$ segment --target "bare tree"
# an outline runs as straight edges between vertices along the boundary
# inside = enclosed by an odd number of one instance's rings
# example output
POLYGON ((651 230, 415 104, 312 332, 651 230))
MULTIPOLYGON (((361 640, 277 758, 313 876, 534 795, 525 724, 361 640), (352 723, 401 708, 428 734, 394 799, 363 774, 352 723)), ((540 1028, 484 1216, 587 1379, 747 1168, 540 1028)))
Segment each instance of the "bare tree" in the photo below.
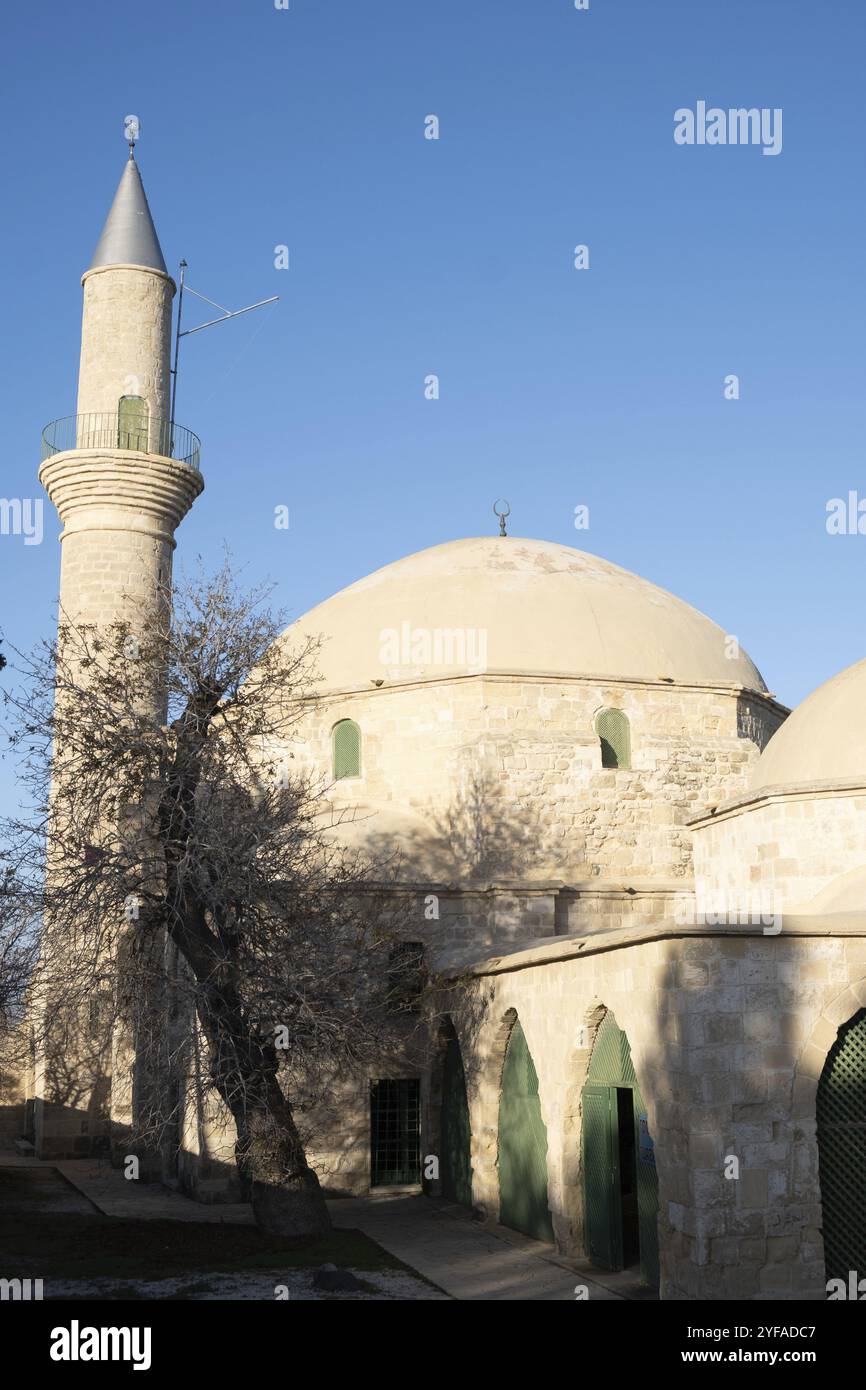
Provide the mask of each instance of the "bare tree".
POLYGON ((7 1036, 21 1024, 29 984, 31 980, 38 950, 38 925, 11 873, 0 874, 0 1032, 7 1036))
POLYGON ((298 1114, 340 1077, 392 1047, 404 1027, 387 960, 407 906, 395 883, 396 859, 378 864, 343 846, 325 778, 296 770, 300 718, 314 694, 316 641, 292 649, 281 636, 285 619, 268 611, 265 592, 240 593, 227 562, 216 578, 188 583, 164 598, 159 617, 100 631, 62 620, 56 642, 17 662, 24 683, 5 697, 14 714, 10 734, 37 812, 7 823, 5 865, 40 903, 46 924, 42 947, 47 1049, 61 1007, 78 1020, 103 1007, 114 1035, 114 1053, 135 1057, 134 1133, 159 1141, 176 1121, 170 1079, 190 1067, 191 1046, 204 1046, 204 1080, 234 1118, 239 1179, 263 1228, 293 1234, 317 1234, 330 1224, 317 1176, 309 1165, 298 1114))

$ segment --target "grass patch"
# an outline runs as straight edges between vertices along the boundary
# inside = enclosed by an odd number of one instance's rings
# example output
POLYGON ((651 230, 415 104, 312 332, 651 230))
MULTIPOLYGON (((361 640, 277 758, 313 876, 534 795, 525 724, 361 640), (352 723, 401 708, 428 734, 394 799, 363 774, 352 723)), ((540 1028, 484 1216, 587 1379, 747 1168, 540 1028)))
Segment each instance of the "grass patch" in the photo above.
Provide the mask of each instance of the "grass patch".
POLYGON ((217 1285, 213 1283, 209 1283, 205 1281, 198 1281, 187 1285, 182 1286, 177 1292, 168 1296, 169 1301, 181 1301, 190 1298, 195 1295, 204 1294, 214 1294, 217 1290, 217 1285))
POLYGON ((0 1218, 0 1276, 83 1279, 104 1277, 153 1280, 198 1272, 232 1273, 270 1269, 310 1268, 327 1263, 369 1271, 393 1270, 417 1274, 357 1229, 335 1229, 323 1238, 293 1240, 267 1235, 250 1226, 165 1220, 138 1220, 36 1211, 25 1216, 5 1215, 0 1218))

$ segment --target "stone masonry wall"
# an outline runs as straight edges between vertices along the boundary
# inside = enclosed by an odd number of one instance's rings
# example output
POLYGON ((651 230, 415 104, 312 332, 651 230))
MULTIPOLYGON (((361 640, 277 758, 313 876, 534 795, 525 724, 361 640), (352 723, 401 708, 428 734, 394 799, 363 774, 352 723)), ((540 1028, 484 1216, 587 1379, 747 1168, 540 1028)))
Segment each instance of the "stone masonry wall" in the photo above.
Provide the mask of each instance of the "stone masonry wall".
MULTIPOLYGON (((164 600, 161 590, 170 584, 174 531, 204 486, 198 470, 148 453, 119 448, 115 421, 121 396, 140 396, 146 399, 151 420, 168 417, 172 281, 164 273, 124 265, 91 271, 84 278, 84 310, 77 414, 105 413, 98 429, 79 420, 77 433, 64 442, 78 446, 45 459, 38 475, 63 521, 60 578, 60 621, 102 628, 121 618, 133 625, 157 615, 164 600)), ((89 1037, 86 1020, 74 1020, 81 1033, 81 1046, 71 1050, 53 1022, 47 1043, 41 1042, 35 1070, 37 1151, 43 1155, 100 1151, 108 1145, 111 1114, 116 1135, 127 1129, 133 1097, 134 1039, 115 1035, 112 1047, 89 1037), (97 1054, 91 1063, 87 1050, 97 1054)), ((162 692, 158 685, 141 696, 152 699, 155 719, 164 718, 162 692)), ((59 935, 69 930, 66 922, 52 922, 49 929, 59 935)), ((48 1001, 54 988, 62 993, 62 978, 49 985, 48 1001)), ((147 448, 166 447, 151 434, 147 448)))
POLYGON ((64 524, 61 549, 60 595, 61 617, 89 624, 106 625, 123 616, 134 624, 137 617, 156 613, 161 588, 171 583, 174 531, 204 486, 199 472, 188 466, 131 451, 77 450, 55 455, 44 462, 39 475, 64 524))
POLYGON ((724 900, 751 895, 758 899, 773 899, 781 912, 806 903, 836 878, 866 864, 866 792, 819 794, 803 791, 754 804, 694 828, 695 875, 699 898, 724 900))
POLYGON ((453 992, 451 1008, 466 1068, 472 1130, 473 1202, 493 1219, 498 1211, 498 1111, 501 1070, 511 1023, 519 1016, 538 1073, 541 1107, 548 1134, 549 1201, 559 1248, 577 1257, 584 1253, 581 1098, 596 1028, 608 1008, 627 1034, 654 1141, 659 1183, 659 1237, 663 1299, 796 1299, 825 1297, 814 1095, 824 1061, 839 1027, 866 1004, 866 936, 829 939, 782 934, 777 937, 721 935, 654 940, 586 955, 542 963, 558 948, 552 946, 510 957, 501 973, 487 973, 453 992), (725 1159, 733 1154, 740 1162, 739 1180, 724 1177, 725 1159))
POLYGON ((147 402, 151 418, 168 420, 170 415, 169 392, 170 344, 174 283, 165 273, 141 267, 120 266, 93 269, 83 277, 84 295, 77 415, 85 415, 97 412, 115 415, 120 396, 140 396, 147 402))
POLYGON ((377 846, 375 822, 370 823, 369 844, 386 852, 396 844, 405 853, 408 877, 422 878, 433 857, 432 841, 462 883, 494 878, 579 880, 688 879, 691 871, 691 836, 684 823, 706 807, 740 793, 763 741, 781 720, 784 713, 770 702, 709 688, 488 675, 344 694, 312 703, 295 751, 296 766, 313 770, 325 783, 331 776, 331 729, 339 719, 352 718, 361 726, 362 776, 337 782, 333 792, 344 805, 369 803, 406 812, 405 825, 377 846), (603 769, 594 719, 602 708, 622 708, 631 724, 632 769, 603 769))

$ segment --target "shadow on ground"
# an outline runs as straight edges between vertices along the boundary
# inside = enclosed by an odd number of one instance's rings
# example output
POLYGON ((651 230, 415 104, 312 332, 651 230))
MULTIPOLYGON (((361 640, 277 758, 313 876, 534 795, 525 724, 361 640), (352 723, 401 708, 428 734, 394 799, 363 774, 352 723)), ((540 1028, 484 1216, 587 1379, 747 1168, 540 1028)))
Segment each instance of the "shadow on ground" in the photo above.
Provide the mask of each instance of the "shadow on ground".
POLYGON ((275 1284, 281 1281, 292 1291, 285 1296, 310 1296, 300 1289, 310 1283, 291 1276, 307 1275, 324 1264, 357 1272, 364 1293, 373 1297, 426 1298, 438 1294, 410 1268, 357 1229, 340 1229, 319 1240, 294 1240, 266 1235, 253 1226, 230 1223, 123 1219, 105 1216, 53 1168, 0 1168, 0 1278, 44 1280, 44 1298, 231 1297, 275 1298, 275 1284), (254 1276, 254 1290, 243 1292, 243 1275, 254 1276), (364 1273, 379 1277, 364 1281, 364 1273), (400 1294, 385 1291, 400 1286, 400 1294))

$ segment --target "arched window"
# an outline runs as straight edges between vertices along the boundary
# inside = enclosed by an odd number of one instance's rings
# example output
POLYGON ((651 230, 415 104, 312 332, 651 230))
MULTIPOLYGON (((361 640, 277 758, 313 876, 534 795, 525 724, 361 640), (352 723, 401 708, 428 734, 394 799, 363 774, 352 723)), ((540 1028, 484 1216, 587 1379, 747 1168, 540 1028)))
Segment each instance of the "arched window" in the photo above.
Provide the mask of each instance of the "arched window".
POLYGON ((606 768, 631 768, 630 728, 628 718, 622 711, 615 709, 601 710, 596 719, 596 732, 600 740, 602 757, 602 766, 606 768))
POLYGON ((335 725, 332 732, 333 752, 333 775, 335 780, 361 776, 361 739, 359 726, 353 720, 343 719, 335 725))
POLYGON ((118 404, 118 448, 148 452, 148 407, 145 399, 138 396, 122 396, 118 404))

